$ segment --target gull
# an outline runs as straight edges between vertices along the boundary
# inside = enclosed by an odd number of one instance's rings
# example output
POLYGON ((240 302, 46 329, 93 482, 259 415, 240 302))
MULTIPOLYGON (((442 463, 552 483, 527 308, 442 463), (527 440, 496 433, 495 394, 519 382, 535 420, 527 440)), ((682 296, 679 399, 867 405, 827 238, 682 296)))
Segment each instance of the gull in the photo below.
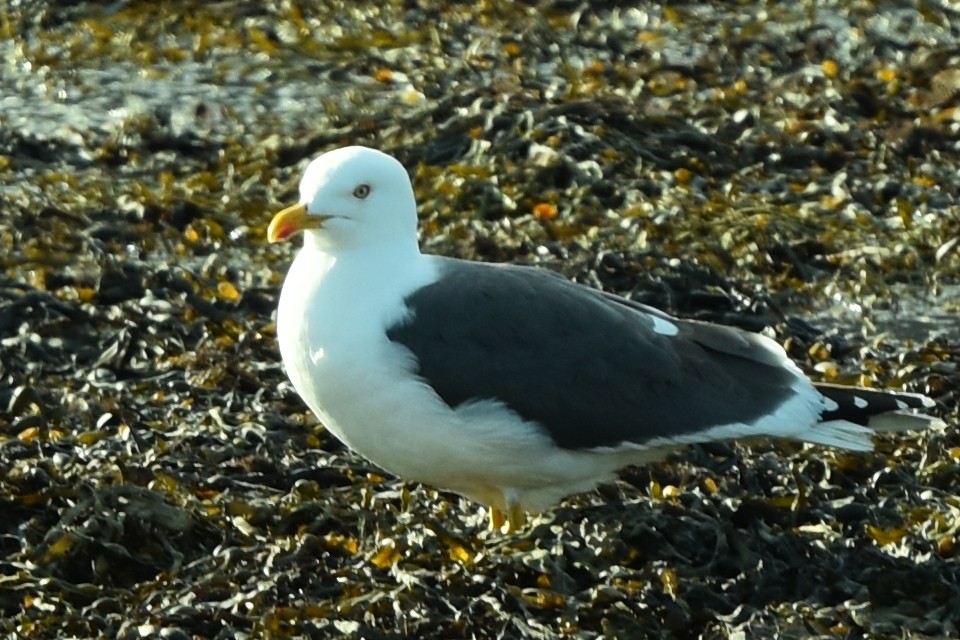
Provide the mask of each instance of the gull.
POLYGON ((730 327, 676 318, 651 307, 569 281, 555 273, 537 268, 466 261, 420 253, 417 238, 417 202, 403 164, 379 151, 354 145, 325 153, 308 164, 299 186, 299 203, 276 214, 268 228, 268 241, 277 243, 302 234, 303 242, 284 281, 277 316, 277 334, 284 367, 299 395, 327 429, 357 453, 399 477, 454 492, 487 506, 493 528, 513 532, 525 522, 525 513, 547 510, 565 497, 613 480, 621 467, 657 461, 684 444, 764 436, 860 451, 871 451, 874 431, 916 429, 939 421, 908 411, 936 406, 923 395, 812 383, 771 338, 730 327))

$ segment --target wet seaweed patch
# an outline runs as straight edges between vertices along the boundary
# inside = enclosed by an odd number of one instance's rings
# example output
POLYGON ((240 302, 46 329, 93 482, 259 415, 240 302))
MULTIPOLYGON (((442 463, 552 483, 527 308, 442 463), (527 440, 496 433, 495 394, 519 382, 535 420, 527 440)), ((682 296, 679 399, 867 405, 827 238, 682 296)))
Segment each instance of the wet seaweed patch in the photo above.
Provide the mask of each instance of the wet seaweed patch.
POLYGON ((0 413, 0 630, 23 637, 294 637, 336 635, 383 637, 885 637, 958 635, 959 436, 960 132, 956 7, 934 1, 901 8, 854 2, 626 6, 560 1, 504 3, 0 3, 3 109, 0 124, 0 413), (343 144, 367 144, 394 153, 409 167, 421 206, 421 243, 427 251, 474 259, 535 264, 682 315, 769 332, 816 379, 926 392, 938 400, 947 430, 878 440, 875 453, 861 455, 771 443, 712 444, 678 452, 668 462, 625 471, 620 483, 571 499, 518 537, 491 536, 478 506, 388 477, 344 448, 299 402, 279 364, 272 314, 290 252, 263 242, 269 213, 295 200, 297 178, 311 156, 343 144))

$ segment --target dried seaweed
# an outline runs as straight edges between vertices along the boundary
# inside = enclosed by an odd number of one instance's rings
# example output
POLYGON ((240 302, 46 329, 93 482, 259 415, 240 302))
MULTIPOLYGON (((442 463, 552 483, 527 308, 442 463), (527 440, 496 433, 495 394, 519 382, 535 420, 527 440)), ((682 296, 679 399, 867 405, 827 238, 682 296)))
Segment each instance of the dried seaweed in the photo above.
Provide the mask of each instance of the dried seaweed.
POLYGON ((4 106, 0 119, 0 456, 0 631, 15 637, 639 637, 960 637, 960 435, 960 321, 960 148, 957 7, 935 1, 900 7, 861 2, 656 4, 552 2, 450 4, 438 2, 0 3, 4 106), (692 447, 661 464, 625 471, 619 484, 571 499, 515 537, 492 536, 477 505, 388 477, 338 444, 301 404, 280 367, 272 315, 290 253, 263 242, 270 212, 291 201, 304 163, 322 150, 354 142, 394 153, 409 166, 421 207, 421 243, 427 251, 474 259, 533 263, 683 315, 773 332, 812 377, 925 392, 938 399, 947 430, 881 440, 867 456, 769 442, 692 447))

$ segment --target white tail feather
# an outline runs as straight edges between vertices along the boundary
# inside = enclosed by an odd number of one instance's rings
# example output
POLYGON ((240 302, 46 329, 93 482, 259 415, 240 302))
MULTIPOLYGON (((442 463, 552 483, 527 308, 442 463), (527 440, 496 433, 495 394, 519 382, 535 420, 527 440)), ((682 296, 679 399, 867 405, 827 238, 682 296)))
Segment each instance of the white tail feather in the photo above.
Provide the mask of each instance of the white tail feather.
POLYGON ((864 426, 844 420, 834 420, 818 423, 803 432, 799 439, 807 442, 856 451, 872 451, 874 448, 871 437, 878 433, 884 433, 927 429, 933 427, 941 427, 945 424, 936 417, 907 412, 889 412, 870 417, 869 426, 864 426))
POLYGON ((945 427, 945 423, 937 417, 909 412, 889 412, 869 417, 869 428, 876 432, 896 432, 945 427))
POLYGON ((872 451, 874 447, 871 438, 874 434, 874 429, 843 420, 833 420, 815 424, 803 432, 800 437, 802 441, 857 451, 872 451))

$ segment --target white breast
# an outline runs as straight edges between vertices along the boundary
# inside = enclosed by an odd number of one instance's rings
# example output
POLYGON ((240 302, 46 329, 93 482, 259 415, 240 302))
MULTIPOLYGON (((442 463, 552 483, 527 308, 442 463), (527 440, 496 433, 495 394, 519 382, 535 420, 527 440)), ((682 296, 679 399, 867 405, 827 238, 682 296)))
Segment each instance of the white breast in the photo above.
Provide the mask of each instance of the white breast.
POLYGON ((402 301, 405 294, 436 279, 438 270, 430 256, 405 257, 404 267, 371 274, 363 255, 335 258, 302 252, 294 262, 283 287, 278 314, 278 337, 284 365, 298 393, 328 429, 355 451, 397 476, 452 490, 484 503, 504 508, 509 500, 538 511, 570 493, 587 490, 612 475, 616 467, 648 457, 642 452, 593 453, 563 450, 555 446, 542 428, 521 418, 498 402, 486 400, 451 409, 416 372, 416 364, 410 351, 386 338, 385 329, 409 312, 402 301))
POLYGON ((285 368, 299 394, 329 430, 354 450, 393 473, 423 480, 417 469, 425 464, 424 448, 432 436, 427 425, 450 423, 452 411, 441 402, 429 387, 410 373, 416 368, 409 351, 387 339, 385 329, 409 313, 402 300, 405 294, 436 279, 436 268, 425 256, 404 256, 390 267, 382 248, 374 260, 359 251, 335 258, 305 249, 297 256, 284 284, 278 311, 278 338, 285 368), (369 265, 385 265, 375 270, 369 265))

